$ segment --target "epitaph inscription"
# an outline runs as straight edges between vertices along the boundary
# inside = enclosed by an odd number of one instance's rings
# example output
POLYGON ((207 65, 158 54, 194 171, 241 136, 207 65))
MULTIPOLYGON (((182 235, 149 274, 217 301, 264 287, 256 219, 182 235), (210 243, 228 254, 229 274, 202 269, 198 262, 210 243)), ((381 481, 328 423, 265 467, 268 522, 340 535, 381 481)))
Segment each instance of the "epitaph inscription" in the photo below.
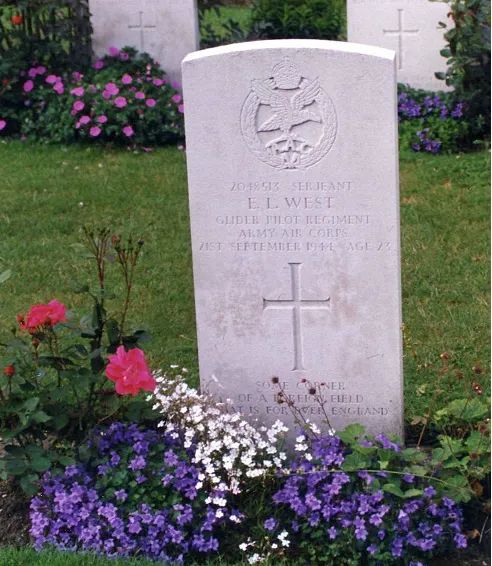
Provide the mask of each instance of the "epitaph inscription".
POLYGON ((284 169, 305 169, 319 162, 331 148, 335 139, 337 127, 336 113, 332 101, 321 88, 319 78, 311 79, 302 76, 296 65, 287 57, 273 67, 272 76, 264 79, 254 79, 251 84, 251 91, 243 106, 241 114, 241 126, 244 139, 249 148, 259 159, 275 168, 284 169))

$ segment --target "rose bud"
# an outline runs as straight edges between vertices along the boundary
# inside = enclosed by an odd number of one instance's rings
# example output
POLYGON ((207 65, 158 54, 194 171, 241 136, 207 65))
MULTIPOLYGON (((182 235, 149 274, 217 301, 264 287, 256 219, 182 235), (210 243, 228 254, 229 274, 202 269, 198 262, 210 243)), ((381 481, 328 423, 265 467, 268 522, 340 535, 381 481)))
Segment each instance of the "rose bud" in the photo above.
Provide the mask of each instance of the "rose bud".
POLYGON ((12 24, 16 26, 22 25, 24 20, 22 15, 17 14, 12 16, 11 19, 12 24))
POLYGON ((5 374, 7 377, 11 377, 15 375, 16 371, 14 365, 11 364, 7 366, 3 369, 4 376, 5 374))

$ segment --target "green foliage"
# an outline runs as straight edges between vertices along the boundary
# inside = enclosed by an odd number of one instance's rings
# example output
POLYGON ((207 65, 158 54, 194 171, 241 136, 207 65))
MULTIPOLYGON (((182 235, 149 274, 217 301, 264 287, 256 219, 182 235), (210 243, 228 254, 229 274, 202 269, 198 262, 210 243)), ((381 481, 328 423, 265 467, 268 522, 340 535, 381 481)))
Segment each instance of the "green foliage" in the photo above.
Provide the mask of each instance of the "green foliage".
POLYGON ((242 9, 226 10, 224 7, 217 5, 213 2, 209 3, 208 2, 199 8, 200 36, 200 40, 201 48, 208 48, 220 45, 241 42, 247 39, 249 31, 249 22, 245 22, 244 14, 248 15, 249 11, 242 9))
POLYGON ((445 0, 449 5, 449 12, 452 23, 447 27, 446 23, 441 23, 442 28, 447 28, 445 35, 447 45, 440 53, 448 59, 448 70, 444 73, 437 73, 438 78, 445 79, 447 85, 453 87, 457 98, 466 102, 469 108, 472 141, 490 136, 490 116, 491 98, 490 75, 491 71, 490 60, 491 51, 490 44, 491 9, 489 0, 445 0))
POLYGON ((6 443, 5 453, 0 460, 0 479, 16 478, 27 495, 35 493, 40 475, 48 469, 71 463, 74 447, 94 425, 104 420, 125 416, 136 418, 150 414, 150 408, 140 400, 129 401, 115 394, 113 387, 104 375, 107 355, 115 352, 120 344, 129 349, 138 346, 149 337, 142 329, 128 334, 125 329, 135 271, 142 244, 129 238, 126 243, 106 229, 95 231, 86 229, 86 245, 79 248, 84 257, 94 261, 99 281, 95 288, 78 284, 76 292, 85 294, 93 304, 92 312, 77 319, 73 316, 65 323, 37 328, 28 332, 13 330, 13 339, 2 345, 3 353, 2 362, 4 370, 0 377, 0 435, 6 443), (111 262, 118 265, 125 283, 125 291, 120 312, 110 315, 105 305, 111 294, 106 283, 106 272, 111 262))
POLYGON ((60 72, 74 66, 84 69, 89 66, 91 58, 91 35, 92 31, 90 23, 88 0, 6 0, 0 4, 0 96, 1 118, 7 119, 7 132, 16 132, 22 118, 19 113, 23 110, 21 91, 23 80, 22 74, 32 65, 44 65, 51 68, 54 72, 60 72))
POLYGON ((251 33, 254 38, 271 39, 294 38, 317 39, 329 39, 333 40, 342 39, 345 25, 345 2, 341 0, 255 0, 252 7, 252 26, 251 33))

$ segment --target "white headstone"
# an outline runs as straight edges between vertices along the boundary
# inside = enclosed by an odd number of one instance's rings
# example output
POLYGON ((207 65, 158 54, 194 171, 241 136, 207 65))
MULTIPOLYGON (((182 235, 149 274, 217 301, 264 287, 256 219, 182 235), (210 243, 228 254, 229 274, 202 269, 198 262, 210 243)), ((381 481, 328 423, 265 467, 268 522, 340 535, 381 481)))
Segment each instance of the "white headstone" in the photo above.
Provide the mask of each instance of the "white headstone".
POLYGON ((93 49, 97 56, 106 55, 110 46, 121 48, 129 45, 143 52, 147 52, 160 64, 173 81, 181 82, 181 62, 184 56, 199 48, 198 18, 196 0, 90 0, 91 20, 93 28, 93 49))
POLYGON ((190 54, 183 62, 186 137, 200 374, 202 387, 223 398, 231 398, 237 411, 270 424, 278 418, 292 422, 286 404, 277 404, 272 376, 278 376, 281 386, 309 420, 322 422, 325 418, 302 379, 321 384, 330 424, 339 429, 352 422, 361 422, 374 432, 402 432, 402 395, 398 167, 395 53, 384 49, 336 42, 309 40, 281 40, 232 45, 190 54))
POLYGON ((440 51, 445 47, 444 30, 439 26, 439 22, 446 22, 449 4, 443 2, 426 0, 347 0, 348 41, 367 44, 397 50, 397 75, 399 83, 406 83, 415 88, 431 90, 447 90, 445 82, 436 78, 434 73, 446 71, 446 59, 440 55, 440 51))

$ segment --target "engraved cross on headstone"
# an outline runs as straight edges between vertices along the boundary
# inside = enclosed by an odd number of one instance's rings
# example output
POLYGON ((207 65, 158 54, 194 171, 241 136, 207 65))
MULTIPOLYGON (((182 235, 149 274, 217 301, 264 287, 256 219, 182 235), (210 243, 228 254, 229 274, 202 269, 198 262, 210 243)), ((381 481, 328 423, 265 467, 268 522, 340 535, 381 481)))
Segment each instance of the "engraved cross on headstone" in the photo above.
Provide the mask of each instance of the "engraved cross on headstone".
POLYGON ((156 31, 156 25, 144 25, 143 20, 143 11, 139 11, 139 25, 128 25, 128 28, 132 30, 140 31, 140 51, 145 51, 145 30, 152 31, 156 31))
POLYGON ((414 35, 418 33, 420 29, 404 29, 403 16, 404 9, 398 9, 398 29, 394 30, 389 30, 383 29, 383 33, 387 35, 394 36, 398 36, 398 68, 400 71, 403 67, 403 34, 414 35))
POLYGON ((303 310, 329 310, 329 306, 330 298, 319 300, 303 300, 301 297, 301 263, 289 263, 291 279, 291 293, 292 299, 271 300, 263 298, 263 310, 272 309, 278 309, 283 310, 287 309, 292 311, 293 321, 294 355, 294 366, 292 371, 299 371, 304 370, 303 353, 302 326, 301 316, 303 310))

